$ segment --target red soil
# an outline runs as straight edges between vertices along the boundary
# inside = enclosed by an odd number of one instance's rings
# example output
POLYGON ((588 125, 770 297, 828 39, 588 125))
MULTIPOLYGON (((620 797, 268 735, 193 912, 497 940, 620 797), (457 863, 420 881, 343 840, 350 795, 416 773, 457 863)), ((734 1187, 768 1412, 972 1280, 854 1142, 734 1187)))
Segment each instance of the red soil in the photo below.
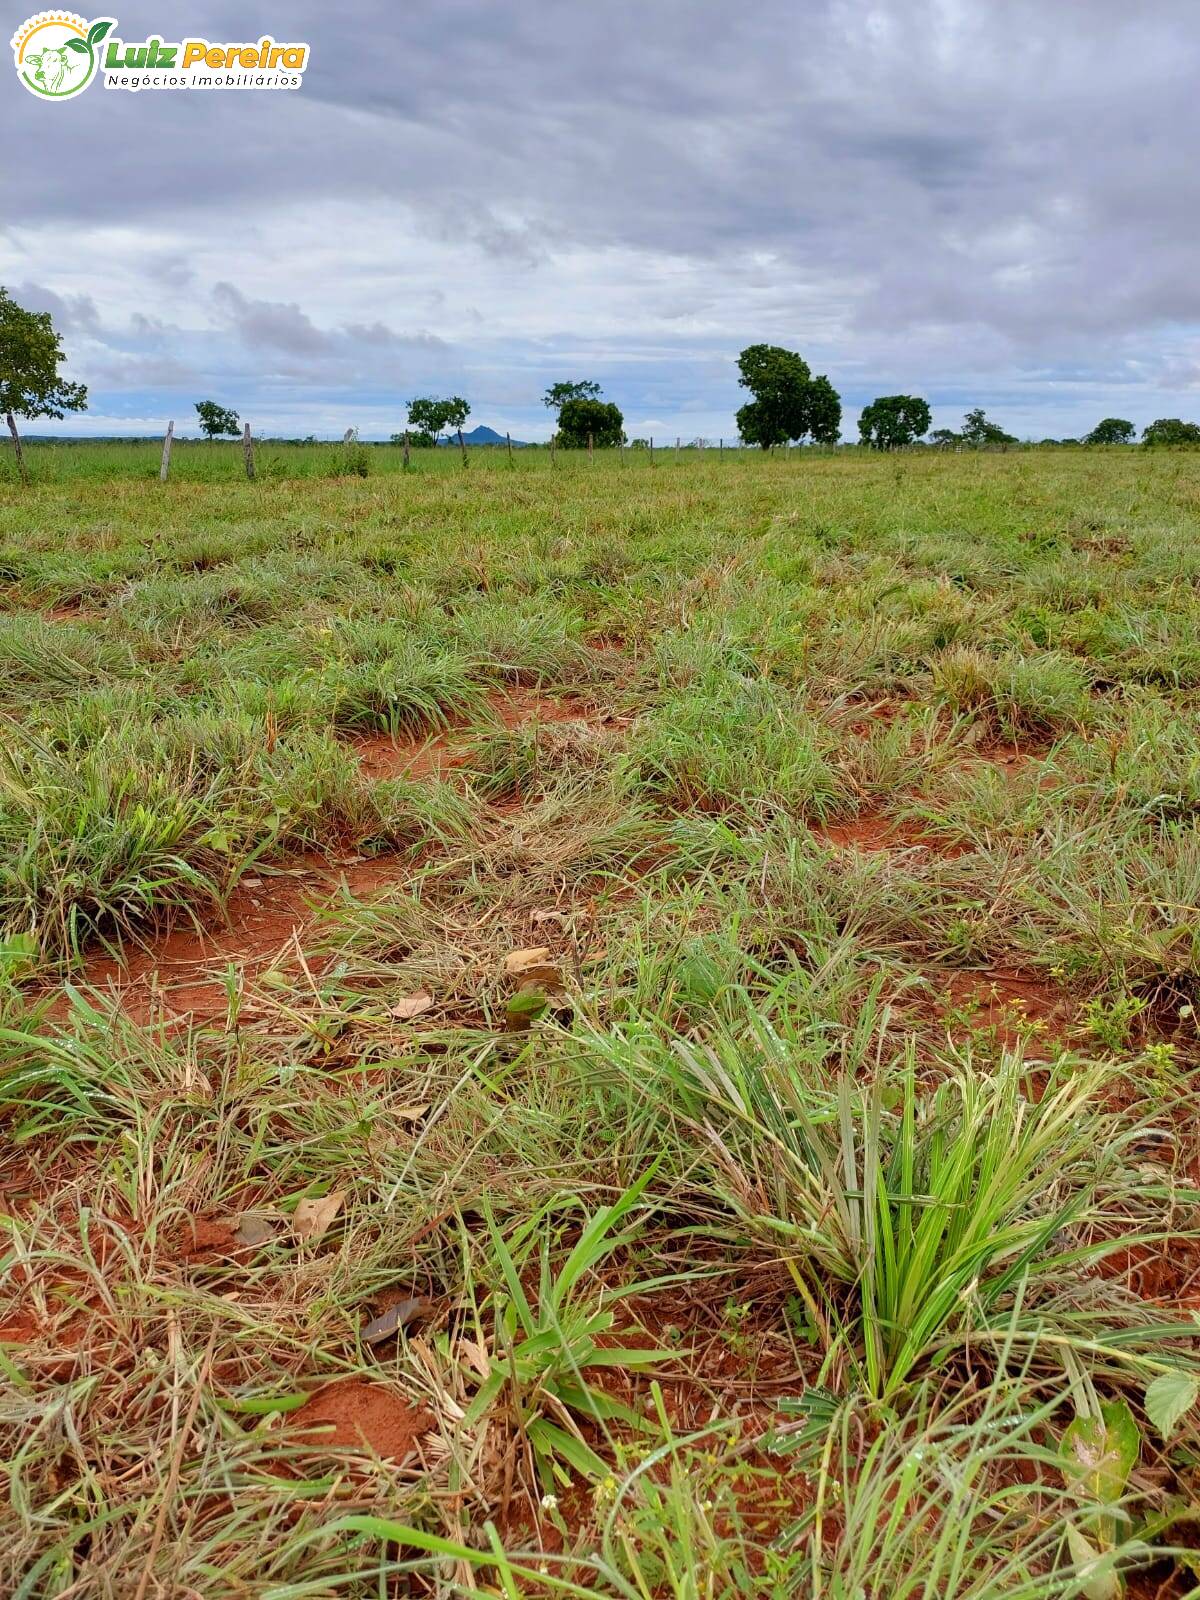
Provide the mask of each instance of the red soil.
POLYGON ((597 715, 595 706, 581 699, 573 697, 552 698, 533 690, 511 688, 490 692, 487 703, 492 713, 504 727, 511 730, 528 726, 588 720, 597 715))
MULTIPOLYGON (((454 736, 464 731, 464 724, 458 723, 445 731, 417 739, 382 733, 369 733, 356 736, 349 743, 358 755, 364 776, 371 781, 397 777, 410 779, 439 778, 463 764, 466 752, 454 743, 454 736)), ((514 688, 491 691, 486 699, 489 712, 502 726, 510 730, 527 726, 583 720, 595 714, 595 707, 576 699, 548 697, 532 690, 514 688)))
POLYGON ((1045 759, 1053 746, 1040 739, 1025 739, 1018 741, 999 741, 982 745, 976 748, 973 753, 977 759, 984 761, 1000 769, 1005 775, 1014 775, 1034 763, 1045 759))
POLYGON ((451 747, 447 733, 420 740, 402 739, 383 733, 371 733, 355 737, 350 743, 358 757, 363 776, 371 781, 400 777, 412 780, 443 777, 444 773, 460 764, 463 756, 451 747))
POLYGON ((943 1013, 951 1009, 969 1015, 971 1029, 993 1030, 1000 1045, 1013 1046, 1031 1037, 1049 1042, 1063 1040, 1073 1025, 1075 1008, 1071 1000, 1042 978, 1015 970, 992 967, 984 970, 953 973, 945 983, 943 1013))
POLYGON ((1145 1301, 1179 1310, 1200 1311, 1200 1241, 1183 1237, 1174 1237, 1167 1241, 1132 1245, 1118 1250, 1104 1258, 1098 1269, 1107 1280, 1122 1282, 1127 1289, 1145 1301))
POLYGON ((965 852, 966 846, 940 839, 915 823, 876 813, 867 813, 848 821, 835 821, 814 826, 813 833, 838 849, 852 849, 865 852, 920 850, 934 853, 949 858, 965 852))
POLYGON ((118 997, 127 1013, 136 1021, 147 1022, 159 1006, 167 1013, 211 1020, 226 1015, 228 1000, 220 972, 232 965, 249 975, 296 954, 298 936, 310 925, 319 907, 329 902, 342 885, 359 897, 402 879, 408 869, 408 858, 394 853, 370 858, 349 857, 337 863, 315 855, 304 856, 284 871, 251 870, 230 897, 227 923, 209 927, 177 926, 149 946, 129 946, 120 962, 106 954, 96 954, 85 963, 83 985, 118 997))
POLYGON ((27 1344, 35 1341, 39 1331, 36 1319, 28 1312, 15 1312, 0 1325, 0 1344, 27 1344))
POLYGON ((431 1429, 434 1419, 428 1410, 412 1406, 385 1385, 355 1379, 331 1383, 318 1390, 302 1408, 288 1416, 289 1432, 298 1436, 296 1442, 324 1450, 369 1450, 386 1459, 401 1461, 413 1451, 421 1437, 431 1429))
POLYGON ((248 1255, 252 1249, 239 1240, 235 1225, 226 1219, 199 1217, 193 1219, 185 1228, 177 1249, 180 1259, 197 1265, 222 1259, 248 1255))
MULTIPOLYGON (((82 985, 118 997, 129 1017, 144 1024, 157 1014, 212 1022, 227 1016, 228 998, 222 973, 231 966, 250 977, 276 962, 298 964, 304 935, 321 907, 329 903, 342 886, 360 898, 403 879, 409 868, 408 858, 398 854, 334 859, 310 853, 283 869, 252 867, 230 897, 227 920, 202 926, 179 924, 147 945, 126 947, 120 960, 99 952, 85 962, 82 985)), ((354 739, 367 779, 402 776, 414 779, 437 779, 462 763, 464 754, 452 744, 454 729, 418 741, 371 733, 354 739)), ((530 689, 495 690, 487 697, 491 714, 506 728, 575 721, 596 713, 582 701, 548 697, 530 689)), ((66 1002, 58 1001, 53 1010, 61 1016, 66 1002)))
MULTIPOLYGON (((633 1296, 621 1305, 630 1322, 603 1341, 604 1345, 663 1346, 664 1358, 655 1376, 663 1407, 677 1438, 698 1432, 696 1479, 698 1487, 705 1469, 701 1452, 714 1451, 708 1462, 719 1459, 739 1511, 764 1544, 794 1522, 811 1498, 807 1479, 765 1449, 765 1436, 784 1419, 779 1401, 802 1392, 807 1376, 797 1369, 793 1343, 779 1330, 783 1312, 777 1296, 760 1284, 746 1282, 737 1294, 713 1293, 711 1285, 682 1286, 657 1295, 633 1296), (704 1435, 705 1428, 716 1418, 737 1419, 738 1431, 704 1435), (737 1300, 739 1316, 731 1320, 726 1303, 737 1300)), ((496 1520, 507 1542, 552 1551, 593 1549, 597 1515, 605 1512, 585 1487, 577 1483, 558 1495, 555 1516, 566 1527, 567 1536, 527 1489, 496 1509, 496 1520)), ((613 1367, 588 1371, 588 1382, 639 1412, 644 1412, 650 1377, 613 1367)), ((584 1423, 585 1437, 604 1456, 611 1452, 603 1431, 584 1423)), ((669 1464, 663 1461, 651 1474, 660 1483, 669 1477, 669 1464)), ((606 1431, 633 1443, 622 1423, 614 1423, 606 1431)))

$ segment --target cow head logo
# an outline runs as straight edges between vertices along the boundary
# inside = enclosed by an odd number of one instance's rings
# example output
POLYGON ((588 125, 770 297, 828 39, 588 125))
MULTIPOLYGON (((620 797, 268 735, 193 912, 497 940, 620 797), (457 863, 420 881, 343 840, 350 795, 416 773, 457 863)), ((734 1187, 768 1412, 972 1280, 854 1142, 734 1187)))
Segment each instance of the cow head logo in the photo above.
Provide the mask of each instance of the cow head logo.
POLYGON ((100 44, 115 25, 114 18, 100 18, 89 23, 79 16, 63 11, 47 11, 30 18, 17 30, 11 41, 17 73, 24 86, 39 98, 61 100, 76 96, 91 83, 100 67, 100 44))

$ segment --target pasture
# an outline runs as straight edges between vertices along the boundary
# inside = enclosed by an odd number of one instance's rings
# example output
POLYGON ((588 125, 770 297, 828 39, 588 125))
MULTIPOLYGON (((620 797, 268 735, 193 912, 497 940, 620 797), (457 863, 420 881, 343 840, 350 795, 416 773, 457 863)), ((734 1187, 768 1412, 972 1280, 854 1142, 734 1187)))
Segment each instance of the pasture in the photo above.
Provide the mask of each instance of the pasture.
POLYGON ((6 1145, 0 1266, 1 1592, 15 1596, 613 1596, 1044 1597, 1185 1594, 1196 1577, 1200 1155, 1191 1076, 1200 1060, 1200 483, 1192 456, 1136 450, 942 454, 575 453, 458 453, 370 450, 369 475, 329 475, 336 447, 263 446, 250 484, 235 446, 179 446, 164 488, 156 446, 29 447, 31 490, 0 484, 0 1102, 6 1145))

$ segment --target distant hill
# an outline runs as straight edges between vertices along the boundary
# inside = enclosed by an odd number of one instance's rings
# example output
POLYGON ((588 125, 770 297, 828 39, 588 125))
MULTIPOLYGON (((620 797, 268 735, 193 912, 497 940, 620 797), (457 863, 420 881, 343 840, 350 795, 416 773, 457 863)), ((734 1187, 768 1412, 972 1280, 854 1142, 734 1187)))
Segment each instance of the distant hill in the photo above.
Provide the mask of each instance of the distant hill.
MULTIPOLYGON (((485 425, 479 425, 473 429, 463 433, 463 442, 468 445, 505 445, 505 436, 485 425)), ((439 441, 443 444, 457 443, 457 434, 439 441)), ((512 442, 513 448, 524 448, 526 443, 513 438, 512 442)))

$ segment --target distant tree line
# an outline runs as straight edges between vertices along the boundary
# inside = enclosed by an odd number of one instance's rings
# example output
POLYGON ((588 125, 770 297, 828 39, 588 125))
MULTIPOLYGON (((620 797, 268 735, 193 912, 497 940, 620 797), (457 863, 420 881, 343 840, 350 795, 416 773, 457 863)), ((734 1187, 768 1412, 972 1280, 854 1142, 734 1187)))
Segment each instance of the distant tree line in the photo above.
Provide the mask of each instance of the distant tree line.
MULTIPOLYGON (((842 403, 827 375, 815 375, 801 355, 778 345, 748 345, 737 358, 738 382, 752 396, 735 413, 740 442, 766 450, 793 443, 835 447, 841 440, 842 403)), ((68 412, 87 409, 87 387, 64 379, 59 369, 66 358, 49 314, 24 310, 0 285, 0 412, 6 420, 22 479, 27 477, 16 419, 61 418, 68 412)), ((863 408, 858 424, 860 445, 882 451, 909 448, 926 441, 932 447, 957 449, 1016 445, 1018 441, 976 407, 965 414, 960 430, 931 429, 930 404, 920 395, 880 395, 863 408)), ((605 398, 594 380, 562 380, 549 385, 542 400, 557 418, 553 442, 567 449, 626 445, 622 410, 605 398)), ((465 398, 422 396, 408 402, 406 432, 392 435, 392 441, 431 447, 456 434, 466 462, 463 429, 472 409, 465 398)), ((1144 447, 1200 447, 1200 423, 1160 417, 1141 430, 1144 447)), ((1042 440, 1042 444, 1130 445, 1137 436, 1132 421, 1106 416, 1081 440, 1042 440)), ((208 440, 237 434, 239 414, 211 399, 195 403, 199 429, 208 440)), ((644 449, 649 441, 634 439, 631 447, 644 449)))

